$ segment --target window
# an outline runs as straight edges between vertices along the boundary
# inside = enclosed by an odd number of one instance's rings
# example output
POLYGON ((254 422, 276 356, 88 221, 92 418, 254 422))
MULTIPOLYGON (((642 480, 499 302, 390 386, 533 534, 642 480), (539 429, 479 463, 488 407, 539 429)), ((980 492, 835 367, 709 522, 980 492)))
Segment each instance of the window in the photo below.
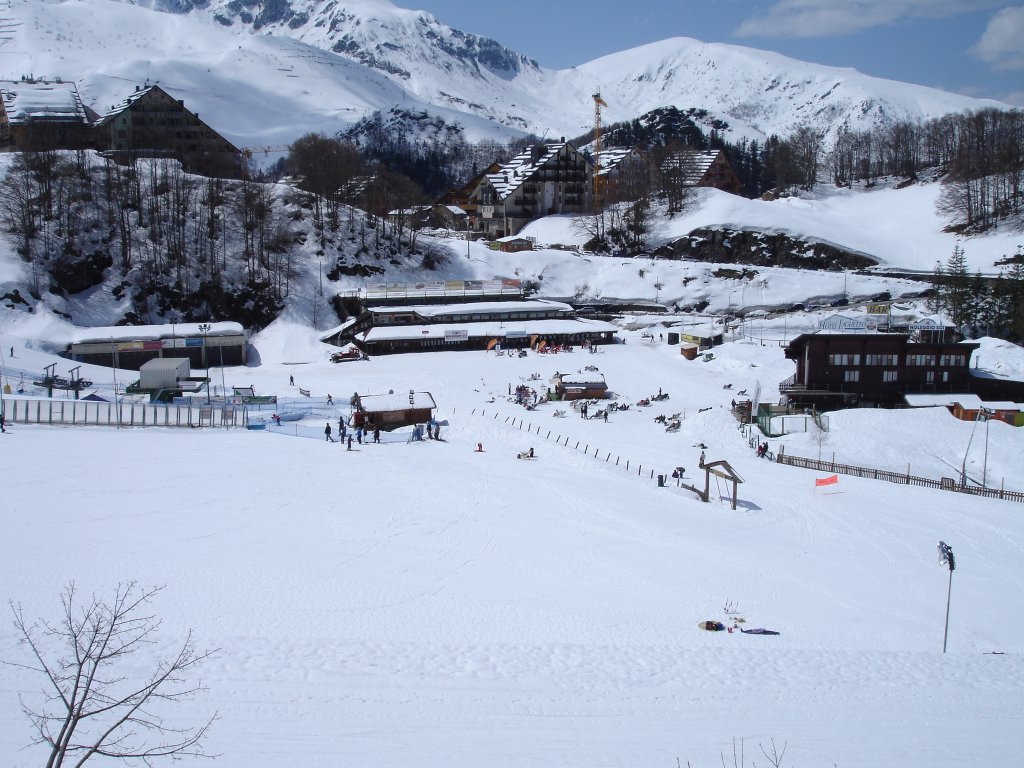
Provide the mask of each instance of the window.
POLYGON ((931 384, 935 382, 935 371, 926 371, 926 383, 931 384))
POLYGON ((894 366, 898 365, 898 355, 892 354, 869 354, 865 356, 865 364, 871 366, 880 366, 885 365, 890 366, 894 366))
POLYGON ((893 382, 897 381, 897 370, 887 370, 883 372, 883 376, 882 378, 883 382, 893 382))
POLYGON ((829 361, 829 365, 843 366, 854 365, 860 365, 860 354, 832 354, 828 356, 829 361))
POLYGON ((846 370, 844 373, 844 381, 849 383, 852 382, 859 382, 859 371, 855 370, 846 370))
POLYGON ((935 366, 935 354, 908 354, 906 358, 906 364, 909 366, 935 366))
POLYGON ((956 366, 963 367, 966 363, 966 356, 962 354, 945 354, 940 356, 940 365, 944 367, 952 367, 956 366))

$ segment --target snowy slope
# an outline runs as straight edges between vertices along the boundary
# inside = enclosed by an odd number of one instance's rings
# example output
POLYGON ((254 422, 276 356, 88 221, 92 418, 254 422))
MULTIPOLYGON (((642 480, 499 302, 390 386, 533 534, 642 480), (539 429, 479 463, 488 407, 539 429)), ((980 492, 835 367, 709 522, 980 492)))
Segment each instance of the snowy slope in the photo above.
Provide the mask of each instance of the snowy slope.
POLYGON ((558 136, 576 136, 592 127, 592 92, 600 88, 608 104, 607 121, 624 120, 664 105, 701 108, 730 123, 734 136, 760 138, 811 124, 830 136, 841 126, 863 128, 893 119, 928 117, 995 104, 926 88, 868 77, 851 70, 809 64, 764 51, 676 38, 618 53, 568 70, 552 71, 490 39, 459 32, 424 12, 404 10, 385 0, 360 0, 342 3, 326 0, 257 2, 153 0, 148 5, 180 12, 172 13, 114 0, 13 0, 0 16, 12 36, 0 44, 0 77, 59 76, 80 82, 86 103, 101 111, 148 78, 175 93, 232 140, 246 146, 279 146, 310 130, 338 131, 371 111, 395 106, 424 107, 463 124, 470 138, 528 132, 558 136))
MULTIPOLYGON (((778 348, 743 342, 720 347, 712 363, 688 362, 671 346, 644 343, 637 332, 598 355, 504 358, 473 352, 381 357, 361 364, 331 365, 308 327, 280 321, 254 340, 262 365, 225 370, 227 382, 294 397, 288 378, 322 396, 403 388, 432 391, 446 420, 445 442, 407 443, 403 432, 348 452, 336 444, 269 432, 16 426, 0 439, 4 460, 5 549, 0 564, 0 599, 20 601, 29 616, 55 616, 60 587, 73 578, 81 591, 107 594, 119 580, 167 585, 154 608, 166 621, 154 656, 191 627, 200 646, 223 649, 202 675, 208 691, 180 711, 185 722, 218 709, 208 746, 225 766, 408 766, 411 754, 423 768, 669 765, 717 766, 738 738, 760 766, 759 743, 787 744, 785 766, 1015 766, 1021 748, 1024 634, 1023 519, 1019 505, 843 476, 835 493, 814 492, 814 473, 755 459, 727 410, 732 391, 769 385, 792 370, 778 348), (624 403, 664 388, 671 396, 663 407, 614 413, 609 422, 554 418, 552 405, 530 414, 504 400, 508 385, 595 363, 624 403), (701 441, 710 459, 726 458, 744 478, 736 512, 719 499, 705 505, 674 485, 659 489, 649 475, 683 465, 692 479, 701 441), (698 620, 726 619, 725 604, 735 604, 747 624, 781 631, 777 637, 702 632, 698 620), (941 654, 947 578, 934 549, 940 538, 956 551, 948 654, 941 654), (651 417, 676 410, 686 415, 680 433, 666 434, 651 417), (514 454, 532 445, 540 458, 519 462, 514 454)), ((837 414, 827 447, 837 458, 936 470, 963 459, 970 426, 933 409, 901 413, 894 429, 871 410, 837 414), (892 449, 864 456, 886 431, 895 433, 892 449)), ((21 768, 41 762, 16 697, 34 697, 41 685, 23 670, 0 665, 0 763, 21 768)), ((26 317, 24 326, 0 325, 0 349, 16 346, 13 364, 36 369, 54 359, 40 348, 60 334, 48 320, 26 317)), ((992 425, 988 472, 1009 482, 1019 468, 1024 431, 992 425)), ((6 621, 0 627, 0 659, 26 661, 6 621)), ((811 447, 798 435, 785 440, 788 452, 808 454, 811 447)), ((967 467, 979 469, 983 450, 975 436, 967 467)), ((83 370, 109 392, 110 372, 83 370)))

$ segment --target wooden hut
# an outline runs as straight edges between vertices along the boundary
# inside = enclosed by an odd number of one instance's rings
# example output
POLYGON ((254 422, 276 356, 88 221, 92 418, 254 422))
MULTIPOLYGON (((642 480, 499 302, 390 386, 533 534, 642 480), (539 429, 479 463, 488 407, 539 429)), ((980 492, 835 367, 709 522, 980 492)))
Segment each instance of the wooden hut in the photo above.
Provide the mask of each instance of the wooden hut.
POLYGON ((605 399, 609 390, 602 374, 593 372, 584 373, 557 373, 553 379, 554 389, 557 399, 564 400, 591 399, 605 399))
POLYGON ((403 394, 390 393, 379 395, 353 395, 351 402, 353 408, 352 425, 367 428, 379 427, 384 430, 391 430, 404 426, 428 423, 433 417, 433 412, 437 407, 430 392, 416 392, 411 390, 403 394))

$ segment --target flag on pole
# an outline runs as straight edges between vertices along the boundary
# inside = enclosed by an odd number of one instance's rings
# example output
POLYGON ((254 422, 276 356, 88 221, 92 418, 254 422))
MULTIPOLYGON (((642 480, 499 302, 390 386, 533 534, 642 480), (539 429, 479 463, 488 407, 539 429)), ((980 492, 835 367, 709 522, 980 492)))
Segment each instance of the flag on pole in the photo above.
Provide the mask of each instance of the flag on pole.
POLYGON ((838 476, 835 474, 824 478, 815 478, 815 486, 817 487, 833 485, 838 485, 838 476))

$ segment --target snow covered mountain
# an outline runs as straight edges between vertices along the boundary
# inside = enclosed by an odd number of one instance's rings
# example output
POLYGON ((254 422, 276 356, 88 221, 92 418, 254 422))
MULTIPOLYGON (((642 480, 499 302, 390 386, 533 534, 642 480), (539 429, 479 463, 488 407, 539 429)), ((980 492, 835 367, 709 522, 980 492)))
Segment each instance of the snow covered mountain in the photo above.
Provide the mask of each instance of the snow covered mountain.
POLYGON ((701 108, 729 123, 734 136, 757 138, 811 124, 830 136, 841 126, 862 128, 901 118, 925 118, 960 110, 1001 105, 927 88, 869 77, 850 69, 819 66, 754 49, 675 38, 618 53, 566 70, 552 70, 489 39, 457 31, 425 12, 405 10, 386 0, 10 0, 0 11, 0 78, 59 76, 79 82, 84 100, 101 112, 140 82, 156 81, 190 105, 239 146, 284 145, 307 131, 337 132, 369 113, 396 105, 427 110, 462 125, 470 139, 531 133, 572 136, 588 130, 592 121, 592 93, 599 88, 608 104, 607 121, 626 120, 665 104, 701 108))

